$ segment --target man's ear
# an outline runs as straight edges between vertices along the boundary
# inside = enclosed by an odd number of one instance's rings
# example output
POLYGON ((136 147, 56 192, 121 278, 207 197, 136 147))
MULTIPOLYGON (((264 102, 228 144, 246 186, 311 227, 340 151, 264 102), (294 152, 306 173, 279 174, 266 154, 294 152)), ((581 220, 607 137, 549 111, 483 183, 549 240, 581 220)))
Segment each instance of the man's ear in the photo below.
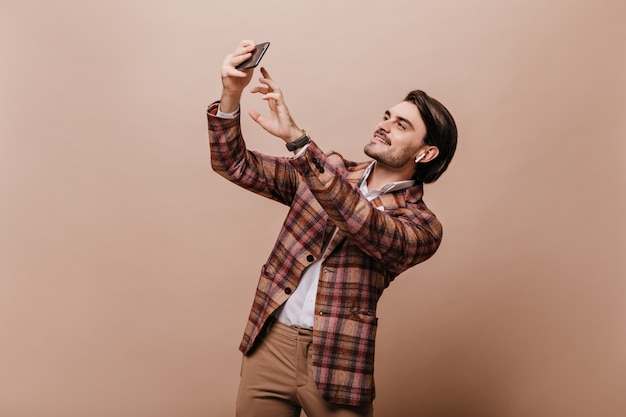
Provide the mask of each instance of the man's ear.
POLYGON ((426 163, 431 161, 435 159, 439 154, 439 149, 435 146, 429 146, 425 149, 422 149, 416 157, 417 160, 419 157, 419 162, 422 163, 426 163), (424 156, 420 158, 420 157, 423 153, 424 156))

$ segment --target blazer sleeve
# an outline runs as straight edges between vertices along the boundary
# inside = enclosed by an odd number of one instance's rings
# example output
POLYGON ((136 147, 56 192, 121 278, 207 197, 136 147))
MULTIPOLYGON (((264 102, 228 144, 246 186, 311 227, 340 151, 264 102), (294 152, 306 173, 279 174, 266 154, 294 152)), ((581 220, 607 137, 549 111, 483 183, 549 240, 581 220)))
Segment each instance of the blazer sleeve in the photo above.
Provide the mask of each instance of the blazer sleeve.
POLYGON ((326 155, 312 142, 301 156, 290 161, 327 214, 341 232, 364 252, 378 260, 389 269, 399 273, 431 257, 436 251, 440 244, 442 236, 442 226, 433 213, 427 209, 420 197, 417 201, 407 201, 403 207, 399 207, 392 213, 376 209, 346 177, 344 173, 338 171, 338 165, 331 163, 326 155))
POLYGON ((211 164, 214 171, 228 180, 246 189, 289 206, 293 200, 301 177, 286 158, 272 157, 253 151, 247 150, 241 131, 240 116, 230 119, 216 117, 218 102, 214 102, 207 109, 209 143, 211 155, 211 164))

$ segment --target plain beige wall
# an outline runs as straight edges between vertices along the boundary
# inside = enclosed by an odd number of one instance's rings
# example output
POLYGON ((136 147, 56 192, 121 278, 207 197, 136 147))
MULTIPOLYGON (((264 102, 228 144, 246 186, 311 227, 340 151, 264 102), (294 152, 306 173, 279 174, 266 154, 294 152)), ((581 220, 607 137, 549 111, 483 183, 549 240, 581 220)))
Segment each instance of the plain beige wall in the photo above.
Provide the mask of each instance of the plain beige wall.
MULTIPOLYGON (((400 276, 381 299, 377 362, 377 416, 496 416, 500 417, 625 416, 621 398, 626 381, 625 144, 625 9, 623 1, 466 0, 450 1, 77 1, 2 1, 0 8, 1 82, 0 137, 0 417, 113 417, 232 416, 240 359, 238 347, 260 269, 271 247, 287 209, 231 185, 209 170, 205 106, 220 96, 220 63, 242 38, 273 42, 263 62, 281 85, 295 118, 325 150, 334 149, 355 160, 365 159, 362 150, 384 110, 418 87, 443 101, 456 116, 460 132, 459 151, 448 172, 436 184, 427 186, 425 200, 444 223, 445 239, 436 257, 400 276)), ((287 156, 282 146, 245 117, 244 126, 250 148, 287 156)), ((266 110, 259 98, 246 96, 242 106, 266 110)))

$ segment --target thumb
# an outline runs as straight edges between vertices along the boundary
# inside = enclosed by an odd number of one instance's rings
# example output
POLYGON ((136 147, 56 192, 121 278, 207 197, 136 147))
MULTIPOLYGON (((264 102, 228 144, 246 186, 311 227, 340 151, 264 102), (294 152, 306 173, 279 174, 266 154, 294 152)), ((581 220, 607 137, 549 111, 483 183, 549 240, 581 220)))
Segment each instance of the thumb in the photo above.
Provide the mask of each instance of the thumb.
POLYGON ((249 116, 260 126, 265 130, 271 134, 274 135, 276 134, 272 131, 266 120, 260 113, 253 109, 249 109, 248 112, 249 116))
POLYGON ((257 123, 262 126, 263 124, 263 118, 260 113, 253 109, 249 109, 248 112, 249 116, 257 123))

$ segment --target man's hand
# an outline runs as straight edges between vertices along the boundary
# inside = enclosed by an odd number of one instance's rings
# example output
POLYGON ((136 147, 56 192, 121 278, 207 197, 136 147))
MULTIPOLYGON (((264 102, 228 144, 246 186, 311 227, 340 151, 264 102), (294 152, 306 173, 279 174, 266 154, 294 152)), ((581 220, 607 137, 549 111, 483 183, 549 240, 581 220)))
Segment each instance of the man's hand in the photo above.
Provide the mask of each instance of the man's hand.
POLYGON ((251 52, 254 50, 255 43, 251 40, 244 40, 233 53, 227 55, 222 65, 221 71, 222 85, 223 87, 220 102, 220 111, 227 113, 231 113, 239 108, 241 95, 246 86, 250 83, 253 73, 253 69, 245 70, 237 70, 236 66, 240 64, 252 56, 251 52))
POLYGON ((287 143, 292 141, 303 135, 303 130, 299 129, 293 120, 286 105, 281 91, 272 79, 265 68, 261 68, 262 77, 258 80, 263 86, 256 86, 249 91, 252 93, 258 93, 262 94, 262 99, 267 101, 269 106, 270 114, 266 117, 261 116, 256 110, 250 109, 248 113, 261 127, 271 134, 280 138, 287 143))

